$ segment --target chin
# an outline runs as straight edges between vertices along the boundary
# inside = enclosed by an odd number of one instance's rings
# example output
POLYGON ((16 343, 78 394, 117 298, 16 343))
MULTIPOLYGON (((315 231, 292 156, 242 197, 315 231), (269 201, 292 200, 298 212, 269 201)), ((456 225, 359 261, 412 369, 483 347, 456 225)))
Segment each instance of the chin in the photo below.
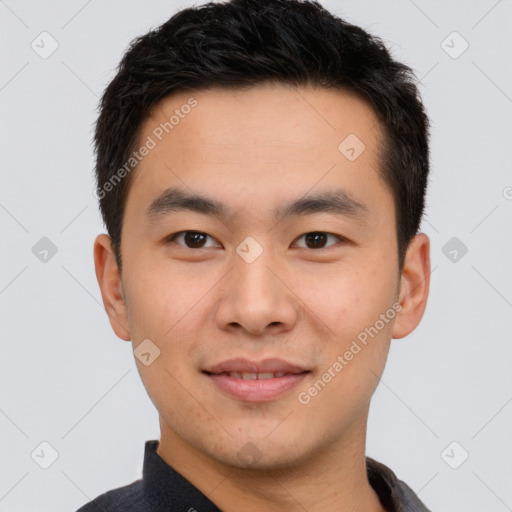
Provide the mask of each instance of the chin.
POLYGON ((299 465, 302 459, 297 456, 297 453, 290 453, 282 452, 278 454, 274 453, 270 454, 261 453, 255 457, 245 455, 243 457, 237 452, 219 461, 227 465, 241 470, 264 471, 273 471, 284 470, 299 465))
POLYGON ((210 447, 204 447, 206 453, 209 457, 229 466, 243 470, 251 469, 264 471, 286 469, 298 465, 303 461, 308 459, 308 454, 304 446, 294 441, 286 443, 284 439, 276 439, 271 442, 265 438, 241 440, 236 442, 237 449, 233 450, 235 443, 222 447, 222 451, 215 451, 210 447))

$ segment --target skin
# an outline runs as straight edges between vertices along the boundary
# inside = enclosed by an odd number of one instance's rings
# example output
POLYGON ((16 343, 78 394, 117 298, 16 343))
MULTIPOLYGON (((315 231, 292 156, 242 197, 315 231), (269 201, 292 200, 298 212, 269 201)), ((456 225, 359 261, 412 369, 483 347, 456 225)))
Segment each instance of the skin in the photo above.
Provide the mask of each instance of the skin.
POLYGON ((391 192, 377 172, 379 162, 377 146, 382 135, 372 108, 349 93, 318 88, 263 85, 237 92, 216 89, 174 95, 161 101, 143 124, 138 137, 141 143, 193 95, 199 104, 142 160, 132 178, 124 215, 121 249, 123 268, 121 276, 107 234, 98 235, 94 249, 96 273, 112 328, 118 337, 137 346, 148 337, 162 352, 148 367, 136 360, 143 383, 160 414, 161 438, 157 453, 225 511, 385 511, 366 477, 365 454, 366 427, 370 402, 385 365, 391 339, 407 336, 420 322, 428 300, 430 267, 430 239, 421 232, 410 243, 401 275, 398 268, 395 211, 391 192), (273 400, 254 404, 226 396, 201 372, 206 366, 236 357, 259 360, 275 356, 311 370, 298 387, 273 400), (270 212, 284 202, 341 187, 369 209, 364 221, 324 212, 286 218, 276 223, 270 212), (224 202, 234 214, 221 220, 191 211, 172 212, 149 222, 146 211, 152 201, 171 185, 224 202), (308 404, 298 402, 298 393, 309 389, 361 333, 398 301, 402 308, 308 404), (365 144, 365 152, 350 162, 337 147, 352 132, 365 144), (250 264, 237 254, 236 247, 249 235, 264 249, 261 255, 250 264), (169 242, 168 236, 186 229, 207 234, 198 248, 182 237, 169 242), (315 232, 331 234, 316 245, 308 245, 305 234, 315 232), (254 445, 252 462, 239 457, 254 445))

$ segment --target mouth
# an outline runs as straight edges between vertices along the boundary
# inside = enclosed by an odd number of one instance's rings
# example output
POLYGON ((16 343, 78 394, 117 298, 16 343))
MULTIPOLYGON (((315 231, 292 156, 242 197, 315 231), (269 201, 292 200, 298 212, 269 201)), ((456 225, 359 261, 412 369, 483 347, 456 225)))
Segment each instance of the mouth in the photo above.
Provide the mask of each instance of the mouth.
POLYGON ((253 372, 236 372, 225 372, 214 374, 215 373, 204 372, 210 375, 219 376, 228 376, 232 378, 238 379, 249 380, 265 380, 275 378, 280 378, 286 375, 291 375, 284 372, 261 372, 257 373, 253 372))
POLYGON ((311 372, 303 367, 295 365, 279 359, 269 359, 259 362, 251 361, 244 359, 233 359, 210 367, 202 372, 219 391, 228 396, 246 402, 261 402, 274 400, 282 396, 296 386, 311 372))

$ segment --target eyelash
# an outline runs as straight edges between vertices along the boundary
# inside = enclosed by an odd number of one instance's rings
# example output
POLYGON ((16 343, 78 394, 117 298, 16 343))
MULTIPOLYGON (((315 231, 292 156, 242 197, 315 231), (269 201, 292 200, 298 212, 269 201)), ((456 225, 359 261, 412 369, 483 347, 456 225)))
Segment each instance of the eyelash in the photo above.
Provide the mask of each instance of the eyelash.
MULTIPOLYGON (((175 239, 182 235, 189 233, 204 235, 212 239, 215 239, 206 233, 192 230, 185 230, 173 234, 166 238, 166 243, 173 242, 175 243, 175 239)), ((348 240, 341 236, 332 233, 319 231, 312 231, 303 234, 295 240, 298 240, 303 237, 310 234, 320 234, 338 238, 342 243, 348 240)), ((177 244, 186 249, 196 250, 205 249, 210 247, 203 247, 195 248, 184 246, 186 245, 177 244)), ((302 248, 318 251, 322 249, 327 249, 337 244, 332 244, 331 246, 323 247, 317 249, 305 247, 302 248)))

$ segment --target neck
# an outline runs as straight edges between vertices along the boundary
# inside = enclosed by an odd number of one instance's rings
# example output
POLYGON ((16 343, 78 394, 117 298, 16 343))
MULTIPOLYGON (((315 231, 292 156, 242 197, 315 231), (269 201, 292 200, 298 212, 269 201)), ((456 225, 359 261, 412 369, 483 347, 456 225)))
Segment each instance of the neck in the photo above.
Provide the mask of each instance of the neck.
POLYGON ((267 469, 243 469, 224 464, 191 446, 181 438, 161 420, 161 438, 157 452, 160 457, 190 482, 221 509, 225 512, 233 512, 241 510, 248 512, 277 512, 283 510, 316 512, 386 512, 367 478, 365 458, 366 416, 351 427, 345 438, 327 446, 323 451, 318 451, 305 462, 291 467, 267 469))

